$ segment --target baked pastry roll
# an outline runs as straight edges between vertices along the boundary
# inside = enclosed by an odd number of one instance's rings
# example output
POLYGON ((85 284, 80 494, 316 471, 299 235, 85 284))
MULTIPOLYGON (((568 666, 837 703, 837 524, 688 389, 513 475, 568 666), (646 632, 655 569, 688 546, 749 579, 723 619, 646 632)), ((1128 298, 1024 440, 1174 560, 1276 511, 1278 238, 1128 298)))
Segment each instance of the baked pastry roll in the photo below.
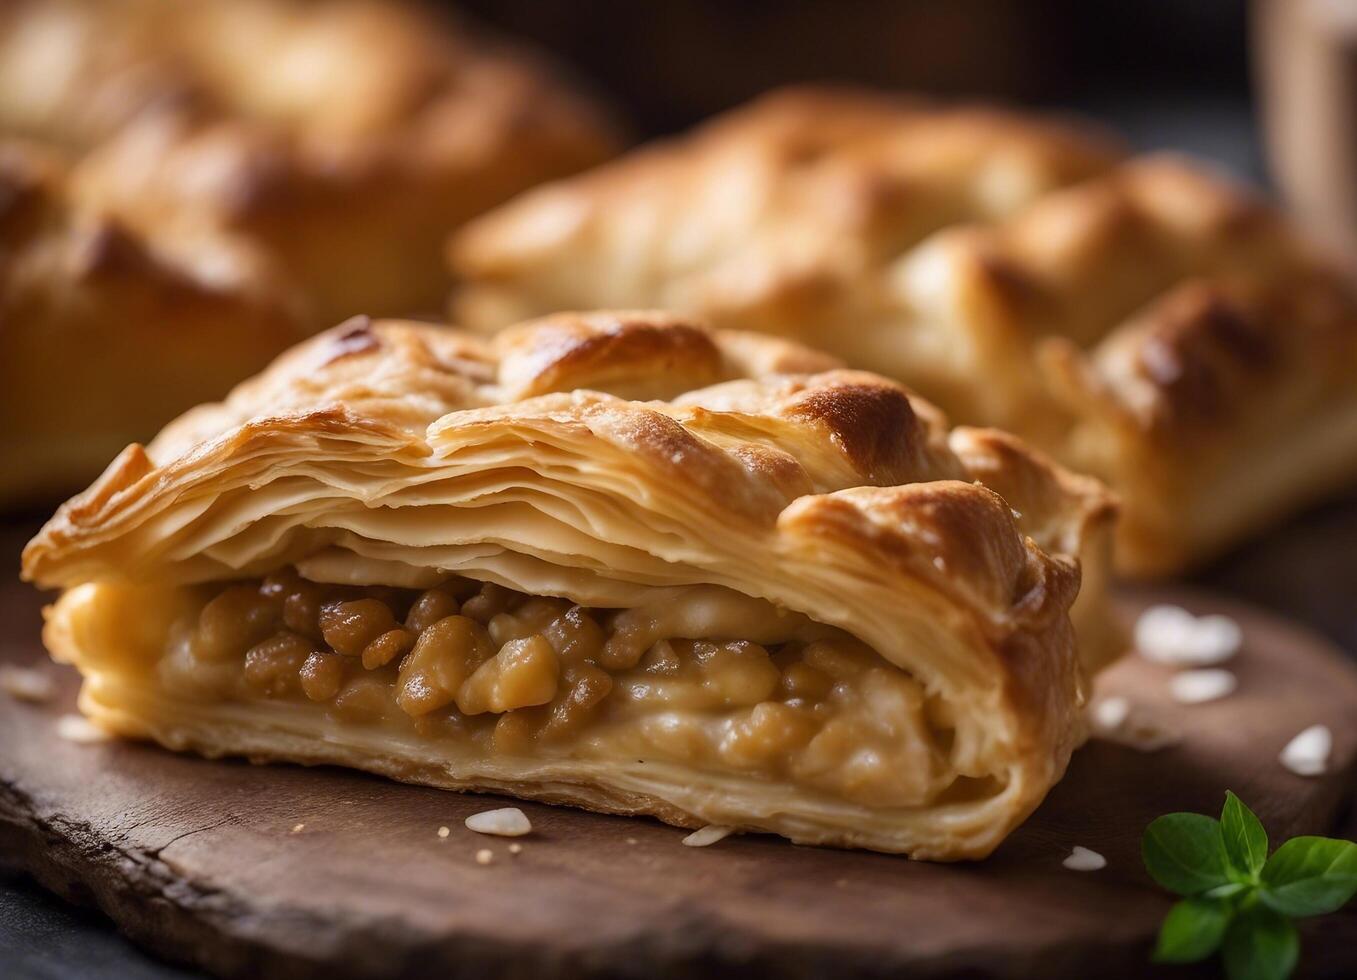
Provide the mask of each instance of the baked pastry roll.
POLYGON ((129 440, 150 438, 165 421, 206 397, 222 397, 236 381, 264 367, 276 354, 308 334, 301 296, 271 273, 268 259, 248 242, 218 232, 142 234, 79 200, 73 193, 66 170, 51 154, 31 145, 0 141, 0 460, 0 507, 58 499, 90 481, 129 440))
POLYGON ((141 226, 207 224, 256 238, 310 298, 317 330, 354 314, 434 313, 444 305, 448 279, 440 253, 447 232, 467 218, 542 180, 563 176, 604 159, 617 147, 612 125, 600 110, 536 57, 417 4, 387 0, 9 0, 0 11, 0 132, 32 136, 90 155, 79 170, 83 192, 141 226))
POLYGON ((715 823, 782 834, 796 841, 866 847, 938 860, 988 854, 1057 781, 1082 734, 1080 706, 1095 652, 1079 650, 1069 612, 1080 584, 1080 553, 1106 544, 1112 506, 1098 483, 1063 472, 999 433, 947 429, 937 411, 879 376, 837 369, 823 356, 769 337, 711 332, 658 313, 561 315, 480 340, 462 332, 403 322, 355 322, 304 343, 220 403, 192 410, 145 447, 131 445, 90 489, 64 506, 24 551, 25 577, 63 592, 48 616, 47 646, 83 672, 82 710, 116 731, 207 754, 348 765, 431 786, 492 791, 692 825, 715 823))
POLYGON ((867 346, 877 324, 858 315, 880 313, 882 300, 873 284, 883 268, 942 227, 1009 216, 1048 192, 1108 170, 1119 157, 1117 144, 1100 134, 1042 117, 974 107, 950 107, 858 89, 796 87, 777 91, 700 126, 692 134, 646 146, 585 174, 529 192, 454 233, 447 249, 458 284, 453 303, 454 321, 477 328, 495 328, 559 309, 648 306, 687 311, 730 326, 867 346))
POLYGON ((961 421, 1012 430, 1073 468, 1096 474, 1117 490, 1125 503, 1116 552, 1119 569, 1134 575, 1170 575, 1207 560, 1241 538, 1357 474, 1357 312, 1344 279, 1322 264, 1271 209, 1211 170, 1171 156, 1119 162, 1100 145, 1001 115, 901 106, 854 94, 792 92, 756 103, 677 141, 641 150, 584 176, 539 189, 472 223, 451 241, 452 264, 461 281, 452 310, 457 321, 486 330, 547 309, 652 304, 706 316, 717 324, 795 337, 912 386, 961 421))

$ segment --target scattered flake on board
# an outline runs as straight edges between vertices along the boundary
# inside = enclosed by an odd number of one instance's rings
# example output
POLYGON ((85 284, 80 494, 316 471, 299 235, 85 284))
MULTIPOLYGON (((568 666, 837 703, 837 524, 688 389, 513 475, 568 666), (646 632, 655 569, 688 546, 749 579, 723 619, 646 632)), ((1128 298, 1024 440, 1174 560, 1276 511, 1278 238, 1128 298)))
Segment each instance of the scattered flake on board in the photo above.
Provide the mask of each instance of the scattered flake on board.
POLYGON ((440 826, 437 831, 437 836, 441 839, 445 839, 449 837, 450 833, 450 828, 447 826, 440 826))
POLYGON ((1142 752, 1155 752, 1179 743, 1182 739, 1181 733, 1150 718, 1133 718, 1116 732, 1113 740, 1119 743, 1142 752))
POLYGON ((468 816, 464 822, 468 829, 481 834, 508 837, 516 837, 523 836, 531 832, 532 828, 531 822, 521 809, 514 807, 484 811, 468 816))
POLYGON ((1093 729, 1100 738, 1144 752, 1154 752, 1177 743, 1181 740, 1180 734, 1154 718, 1147 715, 1141 706, 1133 705, 1128 698, 1113 695, 1099 699, 1092 704, 1089 711, 1090 719, 1093 729))
POLYGON ((1284 747, 1279 757, 1283 765, 1292 772, 1304 776, 1319 775, 1327 771, 1329 757, 1332 750, 1332 733, 1328 727, 1318 723, 1299 733, 1284 747))
POLYGON ((80 715, 68 714, 59 718, 57 724, 57 733, 60 737, 69 741, 81 744, 94 744, 111 740, 112 736, 109 732, 80 715))
POLYGON ((486 866, 491 864, 494 859, 493 852, 487 848, 482 848, 477 851, 475 855, 475 860, 478 865, 486 866))
POLYGON ((50 674, 38 668, 26 668, 13 665, 0 665, 0 689, 15 699, 35 703, 41 703, 49 700, 55 695, 55 682, 50 674))
POLYGON ((1085 872, 1101 870, 1107 865, 1106 859, 1099 853, 1081 846, 1074 846, 1071 852, 1062 862, 1063 866, 1070 870, 1085 872))
POLYGON ((1094 726, 1101 731, 1110 732, 1121 728, 1129 718, 1131 708, 1129 700, 1124 697, 1112 696, 1100 699, 1093 704, 1091 714, 1094 726))
POLYGON ((1174 676, 1169 683, 1170 695, 1177 701, 1184 704, 1198 704, 1220 699, 1232 693, 1237 688, 1237 680, 1234 674, 1229 671, 1221 669, 1202 669, 1185 671, 1174 676))
POLYGON ((517 842, 513 842, 508 845, 507 849, 510 854, 515 856, 521 854, 523 850, 523 845, 517 842))
POLYGON ((735 828, 719 825, 708 825, 691 833, 682 840, 683 845, 693 847, 705 847, 716 843, 733 833, 735 828))
POLYGON ((296 834, 301 832, 304 830, 305 824, 303 823, 296 823, 291 829, 291 833, 296 834))
POLYGON ((1228 616, 1218 615, 1195 616, 1187 610, 1173 605, 1156 605, 1145 610, 1137 620, 1134 631, 1135 647, 1142 657, 1155 662, 1172 666, 1199 667, 1223 663, 1235 655, 1242 645, 1242 632, 1238 624, 1228 616))

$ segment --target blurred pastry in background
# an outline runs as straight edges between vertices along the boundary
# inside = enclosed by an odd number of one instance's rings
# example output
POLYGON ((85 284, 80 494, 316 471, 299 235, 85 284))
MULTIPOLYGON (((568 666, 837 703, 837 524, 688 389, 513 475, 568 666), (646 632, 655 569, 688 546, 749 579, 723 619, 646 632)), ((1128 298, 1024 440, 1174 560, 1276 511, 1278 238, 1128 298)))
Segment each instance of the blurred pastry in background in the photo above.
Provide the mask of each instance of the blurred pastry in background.
POLYGON ((468 226, 449 246, 459 286, 454 299, 458 318, 468 325, 493 328, 549 309, 584 308, 587 295, 649 296, 655 305, 702 312, 721 321, 773 332, 814 334, 831 320, 854 320, 859 341, 871 342, 858 317, 876 302, 871 275, 942 227, 1006 217, 1050 191, 1107 171, 1121 158, 1120 147, 1106 135, 1054 119, 984 108, 952 108, 917 99, 852 88, 795 87, 776 91, 678 138, 648 145, 587 174, 529 193, 468 226))
POLYGON ((1035 117, 967 108, 942 108, 855 91, 792 90, 760 99, 679 139, 639 150, 581 177, 540 188, 466 226, 449 244, 455 274, 454 319, 488 330, 552 309, 650 305, 703 315, 717 324, 790 336, 912 385, 959 421, 1013 430, 1071 467, 1104 478, 1125 498, 1116 551, 1120 571, 1141 576, 1173 574, 1206 561, 1251 532, 1357 476, 1357 306, 1347 284, 1270 207, 1213 171, 1177 157, 1122 160, 1103 138, 1035 117))
POLYGON ((16 0, 0 9, 0 131, 46 141, 84 157, 77 175, 83 199, 100 203, 139 228, 210 227, 254 237, 308 296, 310 321, 318 330, 354 313, 407 314, 437 311, 446 295, 447 276, 439 251, 449 229, 539 181, 569 174, 610 156, 619 143, 607 115, 535 56, 415 4, 372 0, 201 0, 16 0))
POLYGON ((277 352, 309 334, 302 296, 272 272, 271 258, 246 239, 207 229, 167 229, 153 236, 134 229, 77 199, 61 159, 42 148, 16 141, 0 142, 0 460, 0 507, 35 502, 70 489, 96 472, 133 437, 151 435, 165 421, 210 393, 224 394, 233 383, 264 366, 277 352))

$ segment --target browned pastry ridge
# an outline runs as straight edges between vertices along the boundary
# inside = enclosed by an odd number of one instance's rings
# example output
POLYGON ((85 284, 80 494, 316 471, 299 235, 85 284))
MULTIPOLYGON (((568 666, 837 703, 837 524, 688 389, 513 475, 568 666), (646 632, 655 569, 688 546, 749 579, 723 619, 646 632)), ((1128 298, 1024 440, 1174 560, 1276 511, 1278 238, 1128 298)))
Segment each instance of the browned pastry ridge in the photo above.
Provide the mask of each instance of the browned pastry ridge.
POLYGON ((437 312, 445 300, 448 278, 439 253, 444 236, 462 221, 543 180, 563 176, 604 159, 618 146, 611 123, 537 57, 417 4, 384 0, 199 0, 12 0, 0 7, 0 133, 32 137, 88 154, 78 170, 83 194, 141 226, 209 225, 255 238, 307 293, 316 329, 356 313, 402 315, 437 312))
POLYGON ((142 234, 76 199, 61 161, 36 146, 0 141, 0 459, 0 506, 49 500, 83 484, 133 437, 149 438, 168 419, 211 394, 224 395, 234 382, 265 366, 279 351, 307 335, 300 296, 269 273, 270 262, 250 243, 216 232, 142 234))
POLYGON ((775 337, 708 330, 665 313, 561 314, 486 337, 409 322, 351 322, 299 345, 223 401, 189 411, 144 448, 130 445, 87 492, 65 504, 24 551, 24 576, 64 592, 48 616, 48 648, 83 672, 82 710, 116 731, 207 754, 349 765, 436 787, 489 790, 694 826, 709 822, 782 834, 797 841, 866 847, 940 860, 985 856, 1040 802, 1080 740, 1085 681, 1108 650, 1074 636, 1098 637, 1105 623, 1099 557, 1109 544, 1113 507, 1099 483, 1063 471, 1001 432, 948 427, 938 411, 880 376, 841 369, 831 358, 775 337))
POLYGON ((1103 478, 1124 498, 1116 552, 1118 568, 1135 575, 1171 574, 1207 560, 1252 531, 1353 478, 1357 465, 1357 309, 1346 281, 1312 254, 1277 213, 1228 180, 1190 161, 1162 155, 1121 162, 1099 142, 1033 119, 988 111, 931 107, 848 91, 795 90, 767 97, 676 140, 640 150, 587 174, 538 189, 470 224, 452 239, 456 321, 484 330, 553 309, 654 305, 704 316, 716 324, 795 337, 914 387, 958 420, 1012 430, 1071 467, 1103 478))

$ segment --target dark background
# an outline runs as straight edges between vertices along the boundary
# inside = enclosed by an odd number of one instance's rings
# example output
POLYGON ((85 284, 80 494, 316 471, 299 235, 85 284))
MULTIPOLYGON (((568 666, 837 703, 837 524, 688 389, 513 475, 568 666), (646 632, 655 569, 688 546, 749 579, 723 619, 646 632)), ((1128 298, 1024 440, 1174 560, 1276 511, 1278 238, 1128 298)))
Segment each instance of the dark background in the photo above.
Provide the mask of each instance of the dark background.
POLYGON ((531 38, 552 51, 623 110, 641 137, 677 131, 773 86, 800 81, 851 81, 963 99, 984 99, 1075 110, 1105 120, 1142 148, 1176 147, 1214 156, 1244 176, 1260 179, 1265 173, 1253 130, 1246 0, 744 0, 740 2, 566 2, 562 0, 465 0, 457 6, 510 34, 531 38))
MULTIPOLYGON (((952 98, 993 100, 1074 111, 1102 120, 1140 149, 1176 148, 1210 157, 1247 179, 1265 181, 1251 86, 1246 0, 754 0, 719 2, 564 2, 560 0, 467 0, 457 5, 504 32, 537 40, 618 106, 639 138, 674 132, 776 85, 800 81, 852 81, 952 98)), ((1334 580, 1352 580, 1355 558, 1331 547, 1333 562, 1315 567, 1315 540, 1357 540, 1357 504, 1349 500, 1311 513, 1283 531, 1245 549, 1201 575, 1201 581, 1317 626, 1357 655, 1357 612, 1335 601, 1334 580)), ((25 881, 0 877, 0 977, 54 979, 71 977, 164 980, 191 975, 152 961, 121 939, 97 913, 69 907, 25 881)))

